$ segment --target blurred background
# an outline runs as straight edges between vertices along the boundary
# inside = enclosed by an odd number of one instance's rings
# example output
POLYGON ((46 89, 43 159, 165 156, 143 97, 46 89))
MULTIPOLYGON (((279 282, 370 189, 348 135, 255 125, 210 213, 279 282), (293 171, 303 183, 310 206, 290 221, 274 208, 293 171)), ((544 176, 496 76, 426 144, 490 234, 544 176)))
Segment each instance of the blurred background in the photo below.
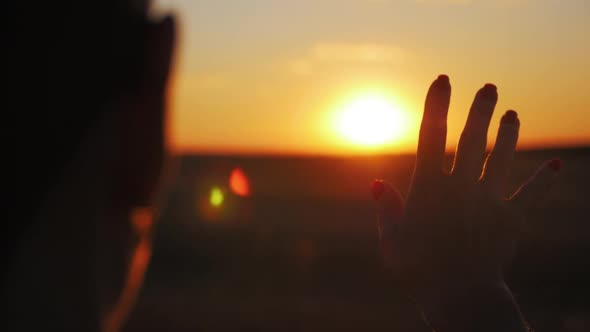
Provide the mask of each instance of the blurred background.
POLYGON ((585 144, 590 142, 588 110, 590 106, 590 85, 586 83, 590 75, 590 3, 585 0, 219 0, 160 0, 155 2, 154 15, 172 12, 178 16, 181 33, 173 89, 173 104, 170 122, 170 146, 174 151, 224 153, 368 154, 414 151, 426 88, 438 74, 449 74, 453 88, 449 125, 449 150, 454 149, 476 91, 489 81, 497 85, 500 97, 489 135, 492 143, 501 115, 508 109, 517 110, 522 121, 521 147, 541 147, 585 144), (359 108, 363 109, 363 117, 358 117, 359 108))
MULTIPOLYGON (((154 255, 138 305, 127 327, 128 331, 164 330, 221 331, 325 331, 330 330, 383 331, 429 331, 412 303, 399 293, 379 257, 374 206, 369 190, 370 182, 376 177, 389 179, 405 193, 413 169, 414 155, 347 157, 233 157, 191 155, 183 157, 177 183, 158 226, 154 246, 154 255)), ((537 331, 588 331, 590 266, 587 256, 590 249, 589 197, 590 193, 590 148, 519 152, 516 158, 516 168, 511 179, 513 187, 524 180, 542 161, 557 155, 563 158, 565 166, 562 177, 545 201, 532 215, 515 261, 507 276, 519 303, 537 331)))
POLYGON ((379 259, 373 203, 370 199, 369 185, 374 178, 386 178, 405 193, 411 176, 423 101, 428 85, 439 73, 449 74, 453 87, 447 148, 453 151, 475 92, 488 81, 498 85, 500 99, 488 136, 492 145, 500 116, 508 109, 516 109, 522 122, 520 147, 511 179, 513 190, 544 160, 559 156, 566 162, 562 177, 543 205, 534 211, 508 278, 524 311, 537 331, 590 331, 590 266, 587 255, 590 249, 590 130, 590 84, 590 4, 585 0, 299 0, 156 0, 153 15, 175 12, 180 22, 180 36, 168 126, 169 149, 180 159, 178 177, 158 226, 152 263, 137 308, 126 327, 127 331, 166 330, 229 331, 315 331, 338 330, 383 331, 428 331, 414 305, 400 294, 379 259))

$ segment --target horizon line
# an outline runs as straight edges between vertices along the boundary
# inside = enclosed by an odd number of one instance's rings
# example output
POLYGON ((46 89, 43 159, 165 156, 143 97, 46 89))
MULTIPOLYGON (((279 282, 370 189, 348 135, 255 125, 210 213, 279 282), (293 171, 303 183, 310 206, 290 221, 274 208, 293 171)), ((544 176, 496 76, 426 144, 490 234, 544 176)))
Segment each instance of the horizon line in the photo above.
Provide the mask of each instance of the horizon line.
MULTIPOLYGON (((248 150, 226 149, 201 149, 195 148, 193 149, 181 149, 172 151, 170 155, 183 157, 188 156, 232 157, 249 157, 253 158, 260 157, 297 157, 312 158, 317 157, 340 158, 363 157, 398 156, 412 156, 416 154, 415 152, 404 151, 374 152, 350 152, 344 153, 338 152, 334 153, 314 151, 310 152, 300 151, 281 151, 270 149, 248 150)), ((516 149, 516 152, 536 152, 562 150, 579 150, 590 149, 590 142, 584 143, 560 144, 540 146, 536 145, 528 145, 516 149)), ((445 155, 451 155, 455 153, 455 148, 445 150, 445 155)), ((490 153, 491 149, 486 149, 486 153, 490 153)))

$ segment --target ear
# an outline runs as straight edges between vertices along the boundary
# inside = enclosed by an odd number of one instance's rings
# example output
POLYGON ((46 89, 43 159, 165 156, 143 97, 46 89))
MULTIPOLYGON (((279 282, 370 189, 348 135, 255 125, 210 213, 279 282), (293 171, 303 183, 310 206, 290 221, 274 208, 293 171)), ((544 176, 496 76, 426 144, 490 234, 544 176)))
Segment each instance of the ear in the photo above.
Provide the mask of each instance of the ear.
POLYGON ((174 19, 170 16, 156 23, 150 23, 147 28, 144 55, 144 65, 142 82, 138 90, 125 97, 122 103, 122 124, 119 128, 120 145, 118 157, 114 160, 116 172, 114 190, 115 200, 120 208, 129 209, 136 207, 148 207, 152 205, 161 177, 161 172, 165 156, 165 139, 166 97, 168 81, 172 62, 175 36, 175 26, 174 19))
POLYGON ((153 93, 158 94, 159 93, 164 94, 167 84, 173 59, 173 53, 176 36, 175 20, 172 16, 168 16, 158 22, 149 24, 145 43, 146 47, 145 51, 144 86, 144 93, 152 94, 153 93))

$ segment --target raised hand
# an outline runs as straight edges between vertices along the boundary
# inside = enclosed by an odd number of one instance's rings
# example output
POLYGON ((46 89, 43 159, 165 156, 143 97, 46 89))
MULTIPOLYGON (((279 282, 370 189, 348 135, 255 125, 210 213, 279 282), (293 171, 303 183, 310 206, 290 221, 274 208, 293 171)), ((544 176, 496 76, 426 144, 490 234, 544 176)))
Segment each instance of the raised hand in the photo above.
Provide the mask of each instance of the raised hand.
POLYGON ((477 92, 456 152, 453 168, 448 175, 443 170, 448 109, 451 95, 451 87, 447 76, 441 75, 432 84, 427 95, 419 140, 415 172, 406 202, 392 186, 382 181, 374 181, 372 190, 379 207, 378 222, 382 253, 395 278, 422 309, 431 325, 438 331, 526 331, 526 327, 502 275, 503 267, 510 261, 521 230, 525 224, 525 212, 547 189, 561 169, 561 160, 547 161, 513 196, 506 193, 507 181, 518 137, 520 122, 515 111, 507 111, 502 117, 495 145, 487 160, 485 151, 488 128, 498 97, 496 87, 489 83, 477 92))

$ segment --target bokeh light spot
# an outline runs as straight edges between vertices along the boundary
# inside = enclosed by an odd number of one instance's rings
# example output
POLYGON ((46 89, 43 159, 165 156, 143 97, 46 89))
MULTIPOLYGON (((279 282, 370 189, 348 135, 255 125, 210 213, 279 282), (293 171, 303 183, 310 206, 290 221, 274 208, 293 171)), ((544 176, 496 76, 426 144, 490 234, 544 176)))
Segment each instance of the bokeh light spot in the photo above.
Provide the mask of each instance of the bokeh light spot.
POLYGON ((224 200, 224 196, 222 190, 218 187, 214 187, 211 189, 209 201, 211 205, 215 207, 220 207, 222 204, 224 200))
POLYGON ((245 197, 250 195, 250 182, 247 176, 244 171, 240 168, 236 168, 231 171, 229 181, 229 185, 232 192, 237 195, 245 197))

